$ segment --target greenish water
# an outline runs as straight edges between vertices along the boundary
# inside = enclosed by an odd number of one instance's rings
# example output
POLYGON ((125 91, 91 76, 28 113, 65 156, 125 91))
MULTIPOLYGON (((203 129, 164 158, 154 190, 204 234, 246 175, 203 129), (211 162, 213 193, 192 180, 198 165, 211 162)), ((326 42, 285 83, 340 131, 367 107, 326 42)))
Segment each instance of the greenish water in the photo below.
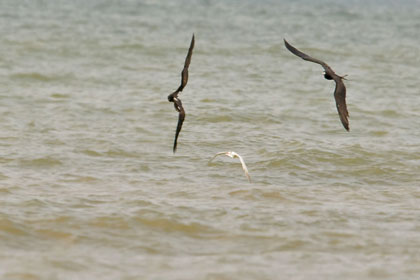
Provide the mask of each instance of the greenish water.
POLYGON ((2 0, 0 8, 0 279, 418 279, 420 275, 420 98, 420 1, 134 1, 24 1, 2 0), (350 116, 350 132, 346 132, 339 121, 333 97, 334 83, 323 79, 321 66, 298 59, 284 48, 283 37, 301 50, 326 61, 340 75, 347 75, 347 103, 350 116), (171 153, 178 115, 166 97, 179 86, 180 74, 193 31, 196 37, 188 85, 180 95, 187 114, 178 142, 177 154, 171 153), (248 183, 237 160, 222 156, 209 165, 208 160, 219 151, 234 150, 243 156, 254 182, 248 183))

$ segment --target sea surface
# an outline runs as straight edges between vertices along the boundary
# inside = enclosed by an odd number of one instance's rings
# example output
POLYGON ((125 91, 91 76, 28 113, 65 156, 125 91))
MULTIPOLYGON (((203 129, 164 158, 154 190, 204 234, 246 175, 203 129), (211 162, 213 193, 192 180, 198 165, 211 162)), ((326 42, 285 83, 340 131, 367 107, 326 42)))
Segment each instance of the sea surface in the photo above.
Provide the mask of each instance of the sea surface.
POLYGON ((190 0, 173 1, 155 0, 73 0, 0 0, 0 280, 97 279, 206 279, 420 279, 420 0, 316 0, 190 0), (283 38, 299 49, 328 63, 337 74, 346 76, 347 104, 350 115, 350 133, 340 123, 333 96, 335 83, 324 79, 322 66, 297 58, 284 47, 283 38), (195 36, 195 46, 189 71, 189 82, 180 96, 187 114, 175 153, 171 151, 179 115, 166 97, 180 85, 180 76, 193 32, 195 36), (215 153, 231 150, 240 153, 247 165, 253 183, 247 182, 238 159, 221 156, 208 163, 215 153))

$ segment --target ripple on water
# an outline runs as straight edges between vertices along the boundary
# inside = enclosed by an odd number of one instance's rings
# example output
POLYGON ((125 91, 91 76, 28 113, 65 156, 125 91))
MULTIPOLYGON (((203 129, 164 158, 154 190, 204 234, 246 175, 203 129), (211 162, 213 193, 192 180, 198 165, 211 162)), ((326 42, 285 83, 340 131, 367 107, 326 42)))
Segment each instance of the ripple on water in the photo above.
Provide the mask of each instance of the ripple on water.
POLYGON ((158 218, 136 217, 135 219, 136 223, 138 223, 152 231, 159 231, 169 233, 177 233, 197 238, 204 238, 211 234, 220 234, 224 231, 196 222, 182 222, 175 219, 171 219, 162 217, 158 218))
POLYGON ((72 74, 65 75, 51 74, 44 74, 37 72, 31 72, 27 73, 17 73, 10 75, 11 78, 17 80, 29 82, 46 82, 63 81, 67 81, 72 78, 74 78, 72 74))
POLYGON ((0 231, 11 235, 19 235, 21 236, 26 234, 26 231, 24 227, 6 218, 0 217, 0 231))
POLYGON ((70 98, 71 96, 70 94, 55 92, 57 93, 52 93, 51 96, 52 98, 63 99, 70 98))
POLYGON ((31 273, 6 273, 5 275, 4 273, 5 279, 16 280, 41 280, 42 278, 41 276, 40 278, 37 274, 31 273))
POLYGON ((23 167, 43 168, 51 167, 49 168, 51 168, 59 166, 63 164, 62 161, 57 158, 56 158, 49 156, 45 156, 47 157, 42 157, 34 159, 20 159, 19 164, 23 167))

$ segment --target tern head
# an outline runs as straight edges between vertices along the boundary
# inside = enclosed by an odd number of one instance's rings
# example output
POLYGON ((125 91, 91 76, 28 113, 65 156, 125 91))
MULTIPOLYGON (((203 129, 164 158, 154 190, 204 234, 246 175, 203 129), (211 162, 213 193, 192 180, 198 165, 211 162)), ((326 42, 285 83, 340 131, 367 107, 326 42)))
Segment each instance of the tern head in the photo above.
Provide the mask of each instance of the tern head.
POLYGON ((324 78, 328 80, 332 80, 334 78, 332 77, 328 74, 325 72, 324 73, 324 78))
POLYGON ((229 151, 224 154, 230 157, 233 158, 236 156, 237 158, 237 154, 236 153, 232 151, 229 151))

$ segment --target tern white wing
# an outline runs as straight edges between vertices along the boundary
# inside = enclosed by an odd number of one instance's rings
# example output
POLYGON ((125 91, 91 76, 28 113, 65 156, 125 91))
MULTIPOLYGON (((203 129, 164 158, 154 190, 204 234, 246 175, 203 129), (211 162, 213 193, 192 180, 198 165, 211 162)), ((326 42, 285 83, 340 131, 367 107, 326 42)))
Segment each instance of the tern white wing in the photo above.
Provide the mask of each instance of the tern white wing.
POLYGON ((248 179, 249 182, 251 182, 251 179, 246 165, 242 157, 238 154, 234 152, 232 152, 233 156, 239 158, 240 161, 245 174, 248 179))
POLYGON ((247 177, 248 181, 251 182, 251 178, 248 171, 247 167, 243 159, 240 155, 233 151, 229 151, 225 152, 220 152, 215 155, 209 162, 209 163, 215 158, 220 155, 225 155, 230 157, 233 158, 238 157, 240 161, 246 177, 247 177))

